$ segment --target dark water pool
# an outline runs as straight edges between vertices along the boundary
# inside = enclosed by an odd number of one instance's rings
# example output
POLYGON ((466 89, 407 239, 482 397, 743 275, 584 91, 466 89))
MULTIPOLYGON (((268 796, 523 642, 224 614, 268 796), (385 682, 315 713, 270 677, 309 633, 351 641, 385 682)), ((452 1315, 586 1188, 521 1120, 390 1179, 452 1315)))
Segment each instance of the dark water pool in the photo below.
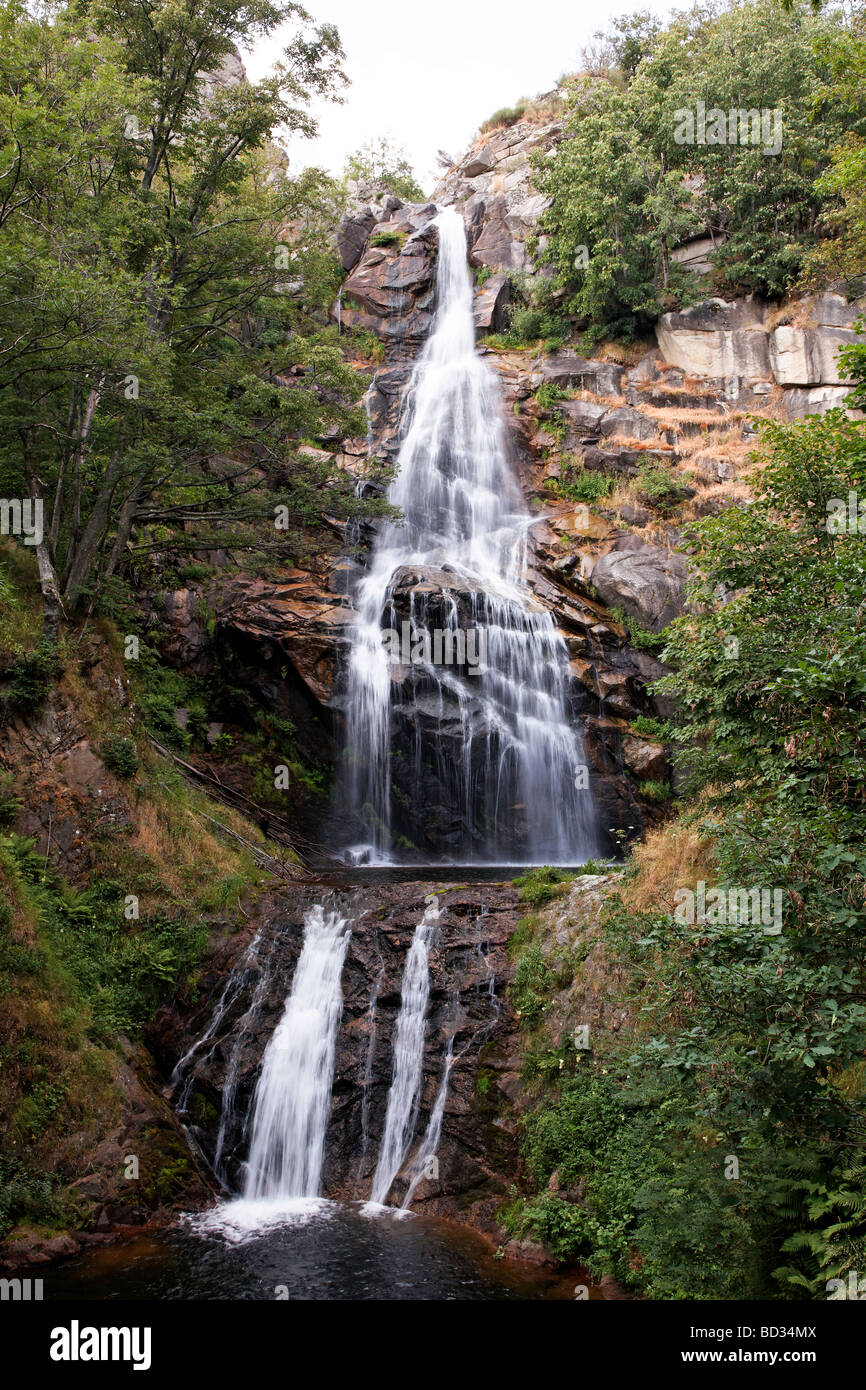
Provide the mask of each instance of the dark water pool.
POLYGON ((305 1201, 280 1210, 247 1203, 228 1203, 200 1218, 185 1218, 179 1226, 164 1232, 148 1233, 89 1251, 44 1278, 45 1300, 447 1300, 513 1300, 574 1299, 577 1276, 496 1259, 489 1245, 478 1234, 451 1223, 413 1216, 402 1217, 381 1208, 371 1212, 360 1205, 305 1201))

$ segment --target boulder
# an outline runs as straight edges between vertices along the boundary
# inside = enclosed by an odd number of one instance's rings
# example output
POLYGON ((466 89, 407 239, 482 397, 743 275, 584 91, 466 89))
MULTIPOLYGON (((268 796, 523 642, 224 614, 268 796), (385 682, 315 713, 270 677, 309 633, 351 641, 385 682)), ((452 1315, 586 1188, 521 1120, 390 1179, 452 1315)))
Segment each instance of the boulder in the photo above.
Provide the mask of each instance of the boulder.
POLYGON ((791 419, 798 419, 809 415, 822 414, 831 409, 844 407, 850 392, 848 387, 840 385, 830 385, 804 388, 796 387, 785 390, 783 398, 787 417, 791 419))
POLYGON ((658 435, 658 427, 655 421, 629 406, 623 406, 607 411, 599 425, 600 433, 605 437, 616 435, 642 440, 655 439, 658 435))
POLYGON ((494 157, 491 151, 483 148, 470 155, 462 167, 462 173, 467 178, 473 178, 491 172, 494 166, 494 157))
POLYGON ((343 217, 337 235, 337 248, 344 271, 352 271, 360 260, 369 237, 376 223, 376 219, 371 209, 366 208, 356 215, 343 217))
POLYGON ((774 330, 771 339, 770 354, 773 369, 777 382, 784 386, 807 386, 817 383, 832 385, 841 384, 844 379, 839 370, 838 353, 840 349, 857 343, 860 337, 851 329, 821 325, 803 328, 790 325, 781 325, 774 330))
POLYGON ((599 435, 601 422, 610 409, 605 404, 597 402, 580 400, 567 400, 560 403, 556 407, 572 431, 576 432, 580 435, 599 435))
POLYGON ((658 742, 645 740, 630 734, 622 738, 622 756, 624 764, 635 777, 641 780, 666 781, 668 776, 668 764, 664 746, 658 742))
POLYGON ((541 381, 565 388, 587 389, 598 395, 615 395, 619 393, 624 370, 615 364, 587 359, 572 353, 563 353, 544 360, 540 368, 541 381))
POLYGON ((476 290, 474 305, 474 323, 477 331, 502 331, 506 326, 506 308, 510 301, 511 295, 510 279, 502 273, 490 276, 483 286, 476 290))
POLYGON ((416 208, 402 208, 398 218, 374 226, 373 230, 394 235, 393 244, 380 247, 368 245, 343 287, 341 317, 346 324, 371 331, 384 340, 409 348, 417 347, 428 335, 433 319, 437 233, 429 224, 436 210, 431 204, 416 208))
POLYGON ((347 638, 347 629, 354 617, 353 610, 342 605, 339 596, 328 591, 309 571, 288 571, 285 582, 274 584, 252 578, 241 578, 229 585, 221 598, 217 618, 219 630, 226 635, 239 634, 282 652, 315 701, 323 705, 331 699, 334 689, 335 665, 339 649, 347 638))
POLYGON ((682 612, 687 569, 682 557, 628 535, 616 544, 614 548, 598 560, 592 571, 591 582, 602 601, 610 607, 621 607, 627 615, 654 632, 660 631, 682 612))
POLYGON ((508 223, 508 207, 506 197, 502 195, 488 199, 478 204, 475 210, 481 214, 466 230, 475 234, 470 241, 471 260, 476 265, 486 265, 495 270, 525 270, 528 258, 523 240, 516 240, 508 223))
POLYGON ((668 313, 661 316, 656 329, 658 345, 665 360, 691 374, 707 377, 765 379, 771 370, 768 340, 760 306, 751 299, 729 303, 719 299, 713 299, 676 313, 668 313))

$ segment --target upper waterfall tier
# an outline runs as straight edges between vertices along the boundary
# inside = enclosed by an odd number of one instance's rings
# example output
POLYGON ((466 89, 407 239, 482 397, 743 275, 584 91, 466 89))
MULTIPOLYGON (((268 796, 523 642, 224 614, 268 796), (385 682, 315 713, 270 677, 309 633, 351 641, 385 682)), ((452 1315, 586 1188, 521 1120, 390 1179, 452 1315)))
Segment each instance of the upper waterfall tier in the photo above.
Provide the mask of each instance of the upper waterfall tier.
POLYGON ((357 611, 348 666, 343 797, 362 843, 348 852, 355 858, 391 860, 397 847, 466 862, 580 862, 599 849, 591 793, 580 734, 567 717, 568 651, 549 614, 538 607, 524 581, 527 530, 531 522, 508 457, 498 381, 476 352, 464 224, 455 209, 444 209, 435 220, 439 241, 436 319, 406 391, 397 475, 389 497, 402 511, 405 523, 384 525, 356 597, 357 611), (432 767, 441 790, 439 826, 424 826, 425 782, 432 767), (466 663, 466 650, 481 654, 477 663, 466 663), (405 585, 407 569, 417 573, 417 582, 405 585))

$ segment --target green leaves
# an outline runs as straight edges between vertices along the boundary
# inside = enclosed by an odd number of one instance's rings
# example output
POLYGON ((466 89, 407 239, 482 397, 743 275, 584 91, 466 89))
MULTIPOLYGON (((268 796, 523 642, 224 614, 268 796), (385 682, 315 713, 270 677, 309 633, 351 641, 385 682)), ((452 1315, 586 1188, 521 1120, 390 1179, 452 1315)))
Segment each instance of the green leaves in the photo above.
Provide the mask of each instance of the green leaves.
POLYGON ((774 299, 783 296, 798 279, 808 251, 816 245, 816 223, 823 210, 829 213, 827 230, 841 230, 850 268, 863 241, 861 138, 866 134, 866 99, 852 75, 864 66, 862 26, 856 16, 847 21, 837 12, 816 16, 785 12, 774 0, 760 0, 709 15, 703 9, 675 17, 662 32, 644 15, 623 21, 622 37, 611 40, 620 68, 605 78, 583 76, 570 82, 566 137, 551 154, 536 156, 536 184, 553 200, 544 222, 559 286, 569 289, 568 309, 586 324, 590 342, 612 334, 628 338, 648 328, 660 313, 706 296, 710 283, 684 270, 673 253, 688 238, 709 235, 714 246, 714 289, 725 294, 755 292, 774 299), (676 132, 684 111, 696 113, 700 102, 705 112, 765 112, 781 148, 765 155, 762 142, 727 137, 725 144, 711 144, 695 131, 690 142, 678 143, 676 132), (847 215, 838 226, 831 216, 839 194, 847 201, 847 215), (588 250, 587 264, 574 260, 577 247, 588 250), (855 54, 860 68, 848 66, 855 54))

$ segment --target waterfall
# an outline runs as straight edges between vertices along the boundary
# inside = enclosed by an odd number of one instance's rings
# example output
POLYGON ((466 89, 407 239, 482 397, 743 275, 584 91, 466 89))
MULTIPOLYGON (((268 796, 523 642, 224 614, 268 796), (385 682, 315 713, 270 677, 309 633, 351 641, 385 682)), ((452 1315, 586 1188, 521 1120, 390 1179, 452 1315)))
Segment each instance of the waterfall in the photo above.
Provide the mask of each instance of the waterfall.
POLYGON ((343 794, 357 843, 346 853, 357 861, 392 861, 397 846, 424 838, 426 793, 433 775, 443 826, 426 835, 460 862, 580 863, 599 849, 580 733, 569 722, 567 706, 568 651, 549 613, 536 602, 525 580, 527 532, 532 523, 508 460, 498 380, 475 351, 472 292, 462 218, 450 207, 438 213, 437 309, 433 329, 415 367, 407 393, 397 476, 388 496, 403 512, 405 525, 385 524, 379 533, 368 571, 358 588, 346 688, 346 744, 343 794), (401 632, 405 623, 413 640, 412 666, 398 665, 382 634, 401 632), (403 781, 396 815, 392 790, 397 752, 403 781), (397 721, 404 731, 401 749, 393 746, 397 721), (466 662, 471 638, 481 661, 466 662), (456 637, 466 635, 462 661, 456 637))
POLYGON ((350 932, 346 918, 317 904, 306 913, 304 943, 281 1020, 267 1046, 253 1104, 252 1136, 244 1194, 245 1199, 313 1197, 319 1193, 325 1133, 329 1114, 336 1036, 342 1012, 341 974, 350 932))
POLYGON ((378 1162, 372 1183, 371 1200, 375 1203, 384 1204, 405 1157, 416 1125, 420 1098, 429 984, 428 950, 430 941, 441 914, 435 900, 429 902, 413 936, 404 971, 401 989, 401 1005, 397 1024, 392 1077, 378 1162))
POLYGON ((448 1038, 442 1080, 430 1116, 427 1129, 412 1166, 412 1176, 401 1206, 401 1210, 408 1211, 417 1187, 426 1174, 429 1162, 435 1158, 439 1145, 451 1072, 454 1060, 454 1035, 448 1038))

